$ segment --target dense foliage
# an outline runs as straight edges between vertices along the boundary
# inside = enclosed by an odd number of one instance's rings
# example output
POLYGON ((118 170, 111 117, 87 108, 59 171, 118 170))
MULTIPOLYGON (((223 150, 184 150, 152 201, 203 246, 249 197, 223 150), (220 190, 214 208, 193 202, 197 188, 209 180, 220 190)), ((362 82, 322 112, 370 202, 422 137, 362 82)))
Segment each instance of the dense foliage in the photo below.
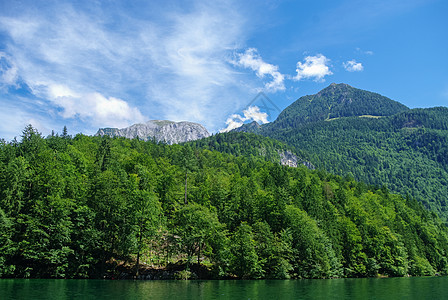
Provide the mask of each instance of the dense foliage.
POLYGON ((265 133, 270 136, 309 153, 309 159, 316 167, 324 169, 334 174, 354 176, 355 179, 375 185, 384 184, 393 192, 411 196, 421 202, 428 208, 436 212, 447 222, 448 218, 448 109, 441 107, 428 109, 414 109, 391 116, 379 118, 353 117, 310 123, 294 128, 273 130, 265 133))
POLYGON ((142 263, 161 266, 177 261, 206 265, 218 276, 234 276, 240 278, 315 278, 375 276, 381 274, 390 276, 447 274, 448 231, 438 218, 412 199, 390 194, 386 187, 375 187, 320 171, 311 171, 304 167, 292 168, 254 157, 236 156, 185 145, 167 145, 120 138, 77 136, 73 138, 67 135, 43 137, 30 126, 25 129, 20 141, 0 142, 0 277, 51 277, 62 278, 99 277, 105 274, 113 261, 126 261, 133 264, 142 263))
POLYGON ((218 151, 224 153, 231 154, 235 156, 244 156, 249 158, 252 160, 262 160, 279 163, 281 163, 282 155, 288 152, 296 156, 299 164, 305 164, 311 166, 308 161, 310 157, 308 153, 287 145, 277 140, 252 133, 234 131, 223 134, 218 134, 210 136, 211 137, 185 143, 195 148, 207 149, 213 151, 218 151))

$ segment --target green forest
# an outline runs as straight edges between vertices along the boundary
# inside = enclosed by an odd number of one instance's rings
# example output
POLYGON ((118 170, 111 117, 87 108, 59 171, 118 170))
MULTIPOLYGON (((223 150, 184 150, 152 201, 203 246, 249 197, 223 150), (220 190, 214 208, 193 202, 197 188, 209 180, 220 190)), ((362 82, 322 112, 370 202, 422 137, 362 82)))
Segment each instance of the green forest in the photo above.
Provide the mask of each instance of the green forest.
MULTIPOLYGON (((171 145, 133 139, 85 136, 81 134, 71 137, 65 128, 62 134, 44 137, 29 125, 18 140, 0 142, 0 277, 31 278, 104 278, 105 274, 116 274, 118 263, 130 265, 135 273, 142 267, 163 268, 173 264, 182 265, 184 277, 194 278, 194 266, 206 267, 209 277, 216 278, 258 279, 315 278, 444 275, 448 273, 448 230, 436 214, 428 211, 412 197, 393 194, 383 185, 369 185, 356 181, 350 176, 341 177, 323 171, 281 166, 274 158, 278 144, 266 139, 265 155, 235 155, 225 149, 237 145, 216 139, 213 143, 221 152, 197 144, 171 145)), ((242 134, 247 143, 260 144, 260 137, 242 134)))
POLYGON ((312 170, 314 167, 309 161, 311 156, 306 152, 295 148, 277 140, 252 133, 240 132, 230 132, 217 134, 210 137, 188 142, 185 144, 195 148, 207 149, 213 151, 213 150, 237 156, 244 156, 254 160, 264 160, 272 162, 280 163, 282 153, 289 152, 297 156, 299 162, 308 165, 312 170))
POLYGON ((307 158, 317 167, 332 173, 344 176, 349 175, 360 181, 375 185, 385 184, 392 191, 404 196, 408 194, 422 203, 427 208, 437 213, 446 222, 448 218, 448 151, 448 108, 439 107, 427 109, 414 109, 386 117, 377 118, 359 117, 348 117, 305 124, 297 128, 291 128, 279 129, 262 133, 279 140, 308 154, 307 158))
MULTIPOLYGON (((379 94, 354 88, 346 84, 332 84, 316 94, 301 97, 281 112, 274 122, 262 125, 246 124, 236 130, 240 132, 250 132, 271 138, 284 143, 279 149, 288 147, 316 168, 338 175, 352 177, 357 180, 373 185, 386 185, 389 190, 395 193, 414 198, 432 211, 436 212, 443 221, 448 224, 448 107, 439 107, 420 109, 412 109, 379 94)), ((237 154, 239 141, 233 139, 231 153, 237 154)), ((220 151, 212 142, 198 141, 220 151)), ((224 139, 218 135, 210 139, 224 139)))
POLYGON ((402 104, 379 94, 355 88, 345 84, 333 84, 314 95, 303 96, 289 106, 281 112, 275 122, 264 126, 266 131, 270 132, 280 129, 290 129, 299 127, 305 124, 326 120, 333 120, 338 118, 347 117, 368 115, 377 116, 388 116, 409 110, 409 108, 402 104))

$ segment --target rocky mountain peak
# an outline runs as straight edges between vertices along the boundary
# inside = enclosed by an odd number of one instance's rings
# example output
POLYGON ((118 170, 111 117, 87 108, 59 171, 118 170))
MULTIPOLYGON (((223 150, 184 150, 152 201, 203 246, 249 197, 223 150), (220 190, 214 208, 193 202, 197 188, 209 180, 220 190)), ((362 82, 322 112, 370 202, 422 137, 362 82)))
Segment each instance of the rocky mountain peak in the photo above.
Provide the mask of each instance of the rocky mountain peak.
POLYGON ((210 134, 205 127, 197 123, 183 121, 181 122, 176 122, 165 120, 152 120, 142 124, 135 124, 125 128, 120 129, 116 128, 100 128, 95 135, 100 136, 109 135, 107 136, 116 137, 137 138, 144 140, 148 140, 153 139, 159 142, 165 142, 169 144, 176 144, 208 137, 210 134))

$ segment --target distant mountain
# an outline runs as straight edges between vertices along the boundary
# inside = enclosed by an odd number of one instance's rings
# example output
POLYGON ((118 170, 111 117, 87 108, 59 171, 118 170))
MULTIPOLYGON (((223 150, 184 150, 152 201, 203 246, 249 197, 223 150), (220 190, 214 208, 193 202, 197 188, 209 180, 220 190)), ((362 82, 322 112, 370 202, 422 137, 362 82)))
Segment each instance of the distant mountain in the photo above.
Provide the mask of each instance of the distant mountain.
POLYGON ((173 144, 196 140, 210 136, 210 133, 201 124, 190 122, 175 122, 163 120, 152 120, 142 124, 135 124, 129 127, 121 129, 115 128, 100 128, 95 135, 100 136, 108 135, 112 137, 124 137, 132 139, 137 137, 143 140, 153 139, 157 141, 173 144))
POLYGON ((261 125, 259 124, 255 121, 253 121, 253 122, 245 124, 244 124, 241 126, 230 131, 235 132, 251 132, 255 133, 259 131, 261 129, 261 125))
MULTIPOLYGON (((378 186, 385 185, 392 191, 415 198, 427 208, 437 213, 444 221, 448 223, 448 108, 442 107, 423 109, 410 109, 400 103, 378 94, 354 88, 345 84, 333 84, 316 94, 302 97, 285 109, 274 122, 263 125, 258 129, 249 131, 279 140, 298 151, 308 154, 307 159, 316 167, 339 175, 353 177, 357 180, 378 186)), ((239 129, 244 132, 246 126, 239 129)))
POLYGON ((388 116, 408 110, 409 108, 398 102, 390 99, 379 94, 355 88, 343 83, 339 84, 332 83, 331 85, 314 95, 303 96, 281 112, 277 119, 266 127, 271 129, 275 129, 300 126, 305 124, 319 121, 330 120, 343 117, 362 116, 370 116, 377 117, 388 116))

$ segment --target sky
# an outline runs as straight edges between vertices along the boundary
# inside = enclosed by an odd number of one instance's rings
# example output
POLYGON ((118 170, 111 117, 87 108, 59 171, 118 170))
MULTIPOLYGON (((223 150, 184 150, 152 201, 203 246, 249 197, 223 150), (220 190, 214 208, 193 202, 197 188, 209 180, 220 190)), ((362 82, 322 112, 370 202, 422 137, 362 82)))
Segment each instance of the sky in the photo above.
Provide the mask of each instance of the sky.
POLYGON ((346 83, 354 87, 379 93, 413 108, 448 105, 448 0, 374 0, 228 1, 128 1, 0 0, 0 137, 8 141, 20 136, 26 125, 31 124, 45 136, 53 130, 58 133, 66 125, 70 134, 94 134, 101 127, 123 127, 152 120, 191 121, 201 123, 212 133, 228 130, 254 120, 260 123, 272 122, 282 110, 302 96, 316 93, 332 83, 346 83))

